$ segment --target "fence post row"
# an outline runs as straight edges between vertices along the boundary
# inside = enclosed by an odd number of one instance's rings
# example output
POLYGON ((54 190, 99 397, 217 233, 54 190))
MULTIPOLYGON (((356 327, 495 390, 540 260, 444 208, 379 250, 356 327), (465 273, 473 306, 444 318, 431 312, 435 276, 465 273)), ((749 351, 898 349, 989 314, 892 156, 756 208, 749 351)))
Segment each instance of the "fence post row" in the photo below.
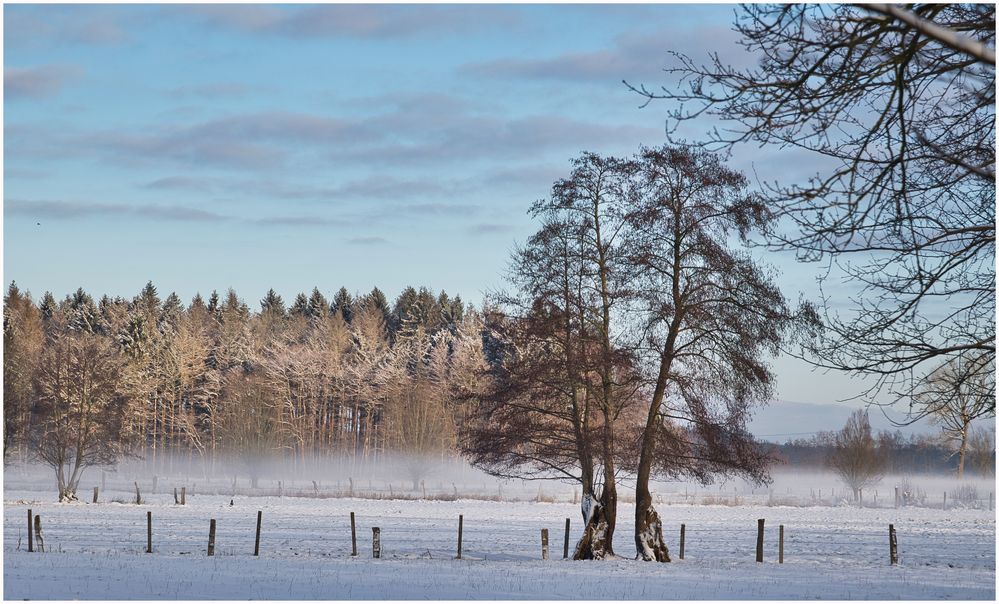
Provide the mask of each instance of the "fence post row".
POLYGON ((372 527, 373 535, 373 558, 377 559, 380 558, 381 551, 380 532, 380 527, 372 527))
POLYGON ((758 519, 758 531, 756 547, 756 562, 761 563, 763 562, 763 552, 764 530, 764 526, 765 520, 761 518, 762 519, 758 519))
POLYGON ((544 527, 541 531, 542 555, 542 560, 549 560, 548 537, 548 529, 544 527))
POLYGON ((890 565, 897 565, 898 561, 897 546, 897 539, 895 529, 893 524, 889 524, 889 535, 890 557, 890 565))
POLYGON ((207 554, 209 557, 214 555, 215 542, 216 524, 216 519, 211 519, 210 522, 209 536, 207 554))
POLYGON ((186 486, 182 486, 184 487, 181 487, 181 493, 180 504, 182 505, 186 505, 186 486))
POLYGON ((262 511, 258 510, 257 516, 256 531, 254 552, 254 556, 259 556, 259 551, 260 539, 262 519, 262 511))
POLYGON ((28 536, 27 535, 28 543, 28 553, 33 552, 33 528, 32 523, 33 519, 32 510, 28 508, 27 512, 28 516, 28 526, 27 530, 28 536))
POLYGON ((152 553, 152 512, 147 510, 147 544, 146 553, 152 553))
POLYGON ((93 503, 98 503, 98 488, 96 485, 93 490, 93 503))
POLYGON ((462 544, 463 522, 463 515, 459 515, 458 532, 458 536, 457 559, 461 559, 462 551, 462 544))

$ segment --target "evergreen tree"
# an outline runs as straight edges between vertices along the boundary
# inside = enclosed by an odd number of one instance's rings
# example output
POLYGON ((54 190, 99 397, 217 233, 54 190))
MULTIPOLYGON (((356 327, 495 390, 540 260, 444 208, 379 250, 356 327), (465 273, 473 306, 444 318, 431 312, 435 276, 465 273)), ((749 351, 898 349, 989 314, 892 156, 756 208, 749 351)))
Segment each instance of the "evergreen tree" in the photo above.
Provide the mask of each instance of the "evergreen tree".
POLYGON ((57 309, 57 304, 52 293, 49 291, 45 291, 39 304, 39 308, 43 320, 47 322, 52 318, 57 309))
POLYGON ((75 292, 64 300, 63 304, 65 308, 68 325, 70 329, 95 333, 99 333, 101 329, 101 324, 97 308, 91 296, 85 292, 82 288, 78 288, 75 292))
POLYGON ((345 287, 341 287, 335 295, 331 308, 331 312, 335 314, 338 310, 342 314, 344 321, 350 324, 353 314, 354 301, 348 292, 345 287))
POLYGON ((280 318, 285 315, 285 309, 282 297, 276 293, 273 289, 269 289, 266 295, 260 302, 261 310, 262 314, 280 318))
POLYGON ((328 313, 330 307, 328 301, 318 289, 319 288, 314 288, 308 302, 307 315, 313 319, 320 317, 328 313))
POLYGON ((150 280, 143 288, 140 293, 135 299, 135 303, 138 307, 139 312, 143 314, 147 320, 153 322, 159 317, 161 302, 156 288, 150 280))
POLYGON ((304 293, 299 293, 296 297, 292 305, 289 310, 289 315, 300 317, 308 317, 309 300, 304 293))
POLYGON ((355 305, 356 307, 371 306, 380 311, 385 325, 391 325, 392 319, 391 310, 386 296, 379 288, 374 287, 371 292, 355 305))
POLYGON ((208 301, 207 308, 208 312, 214 315, 218 316, 219 306, 219 297, 217 291, 213 290, 210 296, 208 301))
POLYGON ((175 292, 171 292, 171 294, 164 300, 160 317, 161 325, 168 325, 175 329, 183 313, 183 306, 179 297, 175 292))
POLYGON ((417 296, 416 290, 412 287, 408 285, 400 294, 396 300, 391 314, 390 327, 393 334, 397 334, 401 330, 403 325, 412 321, 412 312, 416 304, 417 296))

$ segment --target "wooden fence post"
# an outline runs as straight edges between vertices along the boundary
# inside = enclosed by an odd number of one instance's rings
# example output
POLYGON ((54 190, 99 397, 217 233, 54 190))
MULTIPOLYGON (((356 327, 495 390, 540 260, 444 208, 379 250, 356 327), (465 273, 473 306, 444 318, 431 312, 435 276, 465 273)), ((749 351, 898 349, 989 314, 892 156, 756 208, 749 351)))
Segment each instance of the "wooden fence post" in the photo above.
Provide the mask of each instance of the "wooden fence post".
POLYGON ((147 546, 146 553, 152 553, 152 512, 147 510, 147 546))
POLYGON ((548 529, 544 527, 541 531, 542 553, 542 560, 549 560, 548 537, 548 529))
POLYGON ((136 480, 136 482, 134 482, 136 495, 136 502, 135 500, 136 505, 140 505, 141 503, 141 496, 140 492, 139 487, 136 480))
POLYGON ((207 554, 209 557, 214 555, 215 542, 216 526, 216 520, 211 518, 210 523, 209 536, 207 554))
POLYGON ((381 551, 380 532, 380 527, 372 527, 373 535, 373 558, 377 559, 380 558, 381 551))
POLYGON ((96 485, 93 490, 93 503, 98 503, 98 488, 96 485))
POLYGON ((351 530, 352 554, 351 555, 356 557, 358 555, 357 551, 356 532, 355 517, 355 513, 351 512, 350 514, 351 530))
POLYGON ((764 525, 765 519, 760 518, 762 519, 758 519, 758 531, 756 547, 756 562, 761 563, 763 562, 763 553, 764 531, 764 525))
POLYGON ((38 547, 38 550, 43 553, 45 552, 44 545, 44 541, 43 537, 41 524, 40 515, 35 515, 34 519, 34 523, 35 541, 38 547))
POLYGON ((784 564, 784 525, 780 524, 779 527, 779 564, 784 564))
POLYGON ((682 523, 680 529, 679 552, 679 559, 682 560, 684 559, 685 551, 685 524, 682 523))
POLYGON ((262 516, 262 511, 258 509, 256 528, 255 543, 254 552, 254 556, 259 556, 260 536, 261 532, 262 516))
POLYGON ((890 565, 897 565, 898 561, 897 548, 897 541, 895 529, 893 524, 889 524, 889 535, 890 557, 890 565))
POLYGON ((457 555, 457 559, 461 559, 462 549, 463 523, 463 515, 459 515, 458 532, 458 540, 457 555))
POLYGON ((569 545, 570 531, 570 518, 566 518, 565 527, 564 545, 563 552, 563 560, 568 558, 569 545))
POLYGON ((27 512, 28 516, 28 523, 27 527, 28 537, 28 552, 33 552, 33 519, 32 510, 28 508, 27 512))
POLYGON ((181 489, 180 505, 186 505, 186 486, 182 486, 181 489))

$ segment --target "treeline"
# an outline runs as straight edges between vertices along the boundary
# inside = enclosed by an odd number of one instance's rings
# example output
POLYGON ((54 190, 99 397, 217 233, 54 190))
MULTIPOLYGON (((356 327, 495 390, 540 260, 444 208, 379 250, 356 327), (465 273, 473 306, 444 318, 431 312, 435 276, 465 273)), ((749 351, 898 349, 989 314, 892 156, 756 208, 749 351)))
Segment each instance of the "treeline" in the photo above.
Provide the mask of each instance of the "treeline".
MULTIPOLYGON (((881 431, 874 437, 876 454, 884 458, 884 472, 891 474, 930 473, 955 474, 958 468, 958 456, 953 445, 942 441, 940 436, 917 434, 905 436, 899 432, 881 431)), ((793 439, 781 444, 775 444, 775 457, 788 468, 815 470, 827 469, 836 446, 835 432, 821 432, 807 439, 793 439)), ((994 458, 995 452, 992 439, 984 432, 974 432, 970 443, 968 463, 972 472, 986 476, 994 475, 995 467, 994 458)))
POLYGON ((261 456, 284 458, 292 470, 302 463, 335 459, 374 461, 393 451, 421 458, 455 451, 461 411, 453 394, 482 371, 482 316, 458 297, 409 287, 391 305, 379 288, 355 298, 342 287, 330 301, 318 289, 297 296, 288 307, 279 295, 269 290, 255 312, 231 289, 225 295, 195 296, 186 307, 175 293, 162 300, 152 282, 132 299, 104 296, 97 301, 81 289, 59 301, 47 292, 36 302, 12 282, 4 298, 4 460, 39 458, 57 469, 61 495, 72 498, 81 467, 116 461, 125 450, 142 456, 152 468, 167 471, 177 457, 200 461, 209 473, 220 459, 252 461, 261 456))

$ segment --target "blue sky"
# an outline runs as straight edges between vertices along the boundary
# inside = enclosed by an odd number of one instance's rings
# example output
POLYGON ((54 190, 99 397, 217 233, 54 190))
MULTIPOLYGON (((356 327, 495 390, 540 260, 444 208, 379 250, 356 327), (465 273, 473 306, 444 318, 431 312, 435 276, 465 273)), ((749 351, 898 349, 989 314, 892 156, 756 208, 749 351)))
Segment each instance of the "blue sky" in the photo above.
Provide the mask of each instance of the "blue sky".
MULTIPOLYGON (((58 297, 81 286, 92 293, 131 296, 151 279, 162 293, 175 291, 184 298, 232 287, 253 306, 271 286, 287 299, 317 286, 329 295, 341 286, 360 293, 379 285, 392 298, 407 284, 446 290, 478 305, 485 291, 500 286, 511 247, 534 230, 526 212, 582 150, 621 155, 664 142, 665 106, 643 104, 620 80, 658 87, 671 49, 704 59, 711 50, 739 66, 753 61, 734 44, 733 5, 542 6, 208 5, 5 5, 4 10, 4 279, 38 294, 51 289, 58 297)), ((845 377, 811 374, 803 364, 780 359, 781 398, 828 403, 856 393, 845 377)), ((816 169, 810 159, 752 148, 735 154, 733 164, 767 179, 803 177, 816 169)), ((814 292, 814 269, 772 254, 789 297, 814 292)))

